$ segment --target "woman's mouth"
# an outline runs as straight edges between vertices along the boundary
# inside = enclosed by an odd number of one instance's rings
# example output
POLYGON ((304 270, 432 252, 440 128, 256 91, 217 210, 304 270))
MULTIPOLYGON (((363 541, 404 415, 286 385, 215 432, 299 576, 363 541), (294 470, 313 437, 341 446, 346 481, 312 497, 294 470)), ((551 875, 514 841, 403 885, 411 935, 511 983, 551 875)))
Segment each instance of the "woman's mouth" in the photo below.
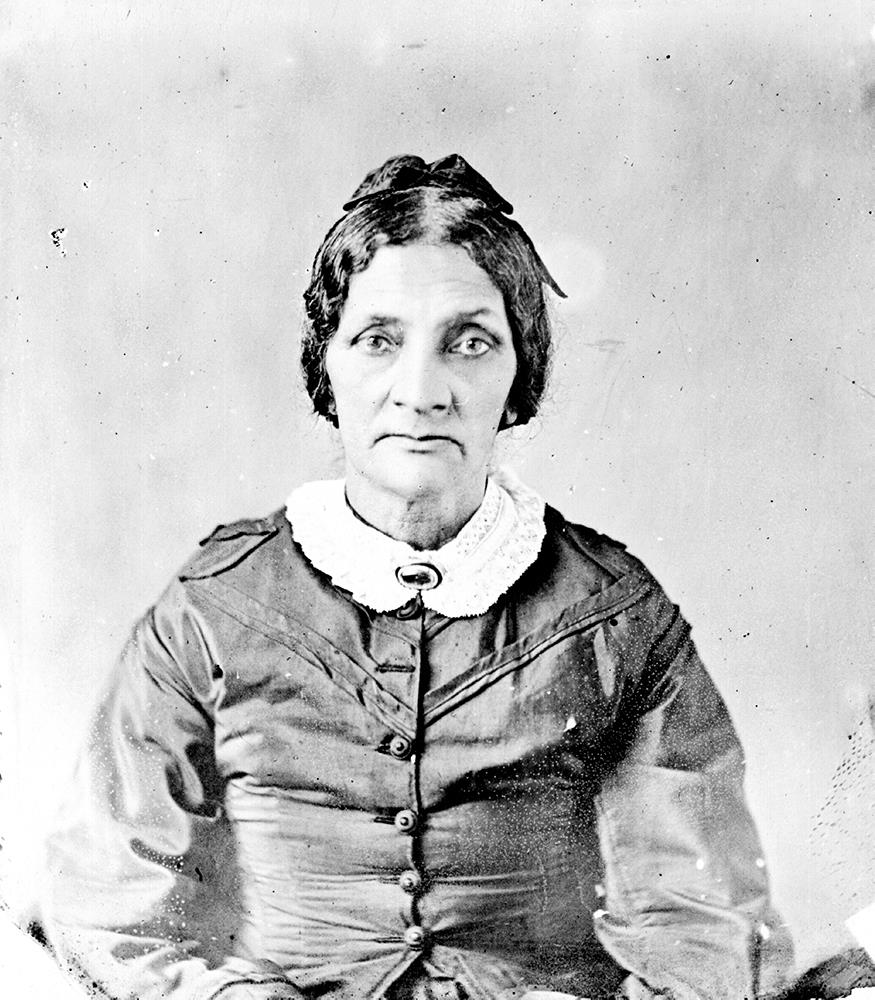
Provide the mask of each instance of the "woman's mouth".
POLYGON ((449 446, 454 446, 462 450, 461 443, 449 435, 431 434, 421 434, 390 433, 381 436, 378 440, 389 440, 395 442, 408 451, 419 452, 427 452, 436 451, 449 446))

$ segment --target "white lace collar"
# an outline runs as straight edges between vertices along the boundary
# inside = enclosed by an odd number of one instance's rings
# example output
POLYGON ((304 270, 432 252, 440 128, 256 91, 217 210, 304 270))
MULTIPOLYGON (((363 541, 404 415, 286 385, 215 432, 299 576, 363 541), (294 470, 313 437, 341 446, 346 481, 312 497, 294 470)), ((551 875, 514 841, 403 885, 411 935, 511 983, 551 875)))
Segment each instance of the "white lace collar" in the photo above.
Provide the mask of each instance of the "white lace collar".
POLYGON ((357 518, 346 502, 343 480, 314 481, 295 489, 288 500, 286 511, 295 539, 311 563, 359 602, 378 612, 395 611, 410 602, 413 592, 397 580, 397 568, 423 562, 437 566, 442 580, 433 589, 421 591, 424 606, 448 617, 480 616, 500 598, 536 559, 544 539, 544 500, 504 467, 490 474, 482 505, 454 539, 434 551, 417 550, 374 529, 357 518))

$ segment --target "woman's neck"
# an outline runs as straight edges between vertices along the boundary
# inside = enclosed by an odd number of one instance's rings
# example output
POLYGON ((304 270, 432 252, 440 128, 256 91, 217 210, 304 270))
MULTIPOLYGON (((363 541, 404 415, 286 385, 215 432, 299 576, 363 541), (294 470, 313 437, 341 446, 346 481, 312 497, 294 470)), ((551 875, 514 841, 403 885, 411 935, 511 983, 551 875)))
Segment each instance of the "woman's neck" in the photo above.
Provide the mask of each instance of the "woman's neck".
POLYGON ((347 476, 346 485, 347 502, 355 514, 364 522, 388 536, 406 543, 418 550, 435 550, 454 538, 479 508, 485 492, 485 482, 467 491, 454 490, 410 496, 402 496, 375 488, 370 484, 355 477, 347 476))

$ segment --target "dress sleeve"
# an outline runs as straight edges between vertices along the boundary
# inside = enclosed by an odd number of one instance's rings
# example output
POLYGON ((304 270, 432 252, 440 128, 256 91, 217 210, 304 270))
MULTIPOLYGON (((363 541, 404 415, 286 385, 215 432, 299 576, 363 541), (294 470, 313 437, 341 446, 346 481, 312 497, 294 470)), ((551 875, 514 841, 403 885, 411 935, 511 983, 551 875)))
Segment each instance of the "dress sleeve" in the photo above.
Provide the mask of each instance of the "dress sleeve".
POLYGON ((236 896, 232 837, 222 809, 223 789, 215 763, 211 700, 212 676, 209 635, 187 605, 182 584, 176 583, 136 628, 112 674, 100 702, 60 820, 48 843, 49 890, 44 913, 49 939, 59 961, 99 994, 122 1000, 213 1000, 300 1000, 301 994, 276 964, 235 956, 236 922, 241 914, 236 896))
POLYGON ((605 871, 603 910, 596 911, 596 932, 603 946, 629 974, 620 995, 635 1000, 660 996, 676 1000, 748 1000, 777 992, 792 953, 787 933, 771 907, 762 848, 743 795, 744 762, 740 744, 725 705, 700 660, 680 612, 657 587, 646 612, 631 615, 631 627, 646 637, 639 656, 642 666, 630 679, 620 701, 617 764, 597 798, 599 836, 605 871))

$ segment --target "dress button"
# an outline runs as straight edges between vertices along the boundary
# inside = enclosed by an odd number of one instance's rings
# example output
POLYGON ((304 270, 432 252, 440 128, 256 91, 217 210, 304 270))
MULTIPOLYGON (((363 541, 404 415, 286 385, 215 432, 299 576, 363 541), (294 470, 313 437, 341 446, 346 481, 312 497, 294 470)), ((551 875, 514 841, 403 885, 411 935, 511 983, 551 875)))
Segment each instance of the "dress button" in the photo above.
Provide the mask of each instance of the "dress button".
POLYGON ((422 879, 418 872, 414 870, 406 870, 399 875, 398 883, 401 889, 405 892, 412 895, 418 892, 422 884, 422 879))
POLYGON ((406 604, 401 607, 395 612, 396 616, 399 620, 410 620, 417 617, 420 613, 422 607, 422 603, 420 597, 415 597, 406 604))
POLYGON ((394 818, 394 824, 397 830, 402 833, 409 834, 415 830, 418 824, 418 818, 416 813, 408 809, 397 812, 394 818))
POLYGON ((390 741, 388 747, 390 755, 400 760, 406 759, 410 757, 412 749, 412 742, 404 736, 398 735, 394 735, 390 741))
POLYGON ((425 943, 425 930, 420 926, 416 925, 412 925, 405 930, 404 937, 405 942, 410 949, 415 950, 422 950, 425 943))

